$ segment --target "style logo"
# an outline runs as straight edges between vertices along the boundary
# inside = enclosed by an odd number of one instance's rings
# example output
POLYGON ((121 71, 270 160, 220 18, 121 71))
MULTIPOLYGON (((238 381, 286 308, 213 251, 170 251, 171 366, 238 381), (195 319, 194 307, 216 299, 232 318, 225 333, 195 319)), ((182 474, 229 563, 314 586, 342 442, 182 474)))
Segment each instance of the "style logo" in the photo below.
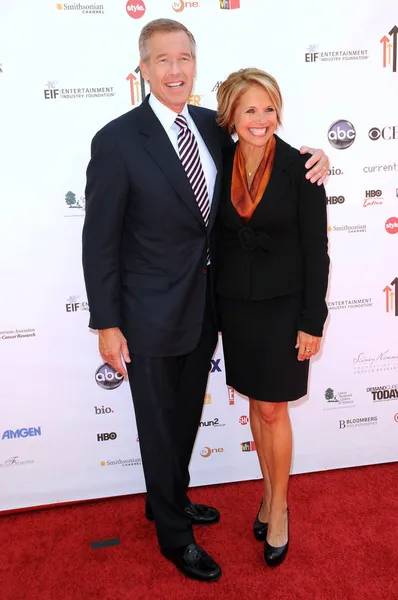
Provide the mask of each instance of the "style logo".
POLYGON ((240 443, 242 452, 248 452, 255 451, 256 449, 255 442, 253 441, 247 441, 249 442, 240 443))
POLYGON ((200 421, 200 427, 221 427, 226 425, 220 423, 218 418, 214 418, 213 420, 205 421, 200 421))
POLYGON ((392 288, 388 285, 382 290, 385 294, 386 308, 386 313, 391 313, 395 315, 393 316, 398 316, 398 276, 389 284, 395 289, 395 293, 392 288), (394 300, 395 297, 395 302, 394 300))
POLYGON ((239 9, 240 7, 240 0, 220 0, 220 8, 223 9, 229 10, 234 9, 239 9))
POLYGON ((211 373, 218 372, 222 372, 222 370, 220 366, 220 360, 222 359, 211 359, 211 373))
POLYGON ((225 449, 221 448, 215 448, 211 449, 210 447, 205 447, 201 449, 200 455, 204 458, 208 458, 213 454, 223 453, 225 449))
POLYGON ((376 127, 371 128, 368 133, 369 138, 373 141, 377 141, 381 138, 386 141, 393 140, 398 140, 398 126, 385 126, 384 128, 380 129, 376 127))
POLYGON ((378 423, 377 416, 372 416, 374 417, 358 418, 343 420, 339 420, 339 429, 344 429, 348 428, 366 426, 377 425, 378 423))
POLYGON ((9 439, 17 439, 31 437, 41 436, 41 427, 32 427, 28 428, 22 428, 15 430, 5 430, 2 436, 2 440, 9 439))
POLYGON ((393 400, 398 399, 398 386, 396 383, 395 385, 383 386, 379 386, 375 387, 367 388, 367 393, 370 393, 374 402, 379 402, 393 400))
POLYGON ((353 406, 354 402, 352 398, 352 394, 345 392, 339 392, 335 393, 333 389, 329 388, 325 392, 325 398, 327 402, 328 407, 323 410, 327 410, 340 408, 344 408, 348 406, 353 406))
POLYGON ((18 460, 19 456, 14 456, 7 459, 4 463, 0 463, 0 468, 5 467, 22 466, 34 464, 35 460, 26 460, 24 461, 18 460))
POLYGON ((114 413, 114 411, 112 408, 108 407, 101 406, 101 407, 94 406, 95 412, 96 415, 109 414, 114 413))
POLYGON ((249 417, 245 416, 241 416, 239 419, 239 423, 242 425, 247 425, 249 422, 249 417))
POLYGON ((102 388, 106 390, 113 390, 119 387, 123 382, 123 376, 119 373, 114 370, 109 364, 105 363, 97 369, 95 376, 96 383, 102 388))
POLYGON ((235 391, 233 387, 228 386, 228 393, 229 405, 234 405, 235 401, 235 391))
POLYGON ((397 41, 398 27, 395 25, 388 34, 391 38, 386 35, 384 35, 380 41, 382 45, 382 56, 383 60, 382 63, 384 68, 391 65, 392 67, 392 72, 397 72, 397 41))
POLYGON ((177 1, 173 1, 172 6, 173 10, 178 13, 182 12, 185 8, 198 8, 199 6, 199 2, 195 1, 194 1, 175 0, 177 1))
POLYGON ((377 205, 382 205, 383 203, 383 198, 382 191, 380 190, 367 190, 365 193, 365 198, 363 203, 363 207, 367 207, 377 205))
POLYGON ((356 132, 354 127, 350 121, 344 120, 338 120, 333 123, 330 127, 328 131, 328 140, 331 145, 335 148, 339 150, 347 149, 349 147, 354 143, 356 136, 356 132))
POLYGON ((207 405, 212 404, 212 399, 211 394, 205 394, 204 400, 204 404, 207 405))
MULTIPOLYGON (((75 193, 71 191, 68 191, 65 196, 65 202, 69 209, 79 209, 83 211, 85 210, 85 204, 86 206, 85 197, 81 195, 79 199, 78 200, 75 193)), ((73 216, 83 216, 81 215, 70 215, 73 216)))
POLYGON ((100 4, 99 5, 95 3, 91 4, 83 5, 79 3, 69 4, 63 3, 65 4, 59 4, 61 3, 56 4, 56 8, 60 11, 65 10, 71 12, 81 12, 81 14, 104 14, 104 5, 100 4))
POLYGON ((394 234, 398 233, 398 218, 396 217, 390 217, 386 222, 385 224, 385 228, 388 233, 393 234, 394 234))
POLYGON ((112 433, 107 433, 97 434, 97 441, 100 442, 112 440, 114 440, 117 438, 117 434, 114 432, 110 432, 112 433))
POLYGON ((343 196, 330 196, 328 197, 327 198, 327 204, 333 205, 345 203, 345 197, 343 196))
POLYGON ((126 6, 126 10, 128 15, 134 19, 138 19, 144 16, 144 15, 146 11, 146 7, 143 1, 144 0, 128 0, 126 6))
POLYGON ((65 305, 66 312, 73 312, 88 311, 89 307, 88 302, 84 301, 80 302, 77 301, 79 297, 79 295, 74 295, 76 296, 70 296, 67 300, 67 301, 65 305))

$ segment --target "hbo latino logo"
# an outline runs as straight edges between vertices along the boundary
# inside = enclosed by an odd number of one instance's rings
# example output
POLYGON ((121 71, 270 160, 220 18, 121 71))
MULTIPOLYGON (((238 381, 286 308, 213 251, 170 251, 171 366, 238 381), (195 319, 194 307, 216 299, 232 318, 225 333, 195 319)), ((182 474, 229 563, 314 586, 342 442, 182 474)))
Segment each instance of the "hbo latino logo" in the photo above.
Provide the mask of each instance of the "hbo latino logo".
POLYGON ((98 368, 95 375, 95 379, 98 385, 102 388, 106 390, 113 390, 117 388, 122 384, 123 380, 123 376, 112 368, 109 364, 105 363, 98 368))
POLYGON ((356 132, 354 127, 350 121, 344 120, 338 120, 331 125, 328 132, 328 140, 331 145, 335 148, 341 150, 345 149, 349 147, 354 143, 356 136, 356 132))

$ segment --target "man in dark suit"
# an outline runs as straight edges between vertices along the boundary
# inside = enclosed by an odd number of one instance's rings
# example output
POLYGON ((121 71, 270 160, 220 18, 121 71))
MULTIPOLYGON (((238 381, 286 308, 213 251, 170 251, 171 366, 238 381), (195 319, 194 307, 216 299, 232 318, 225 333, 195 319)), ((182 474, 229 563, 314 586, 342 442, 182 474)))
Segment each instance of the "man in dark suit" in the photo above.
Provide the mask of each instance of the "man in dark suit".
MULTIPOLYGON (((99 330, 99 347, 102 358, 125 377, 127 368, 134 404, 147 490, 146 515, 155 522, 161 552, 189 577, 212 582, 221 576, 221 569, 208 554, 195 543, 192 524, 210 524, 219 521, 219 512, 214 508, 191 503, 187 495, 189 480, 189 463, 200 420, 211 359, 217 343, 217 330, 214 318, 211 277, 212 233, 219 198, 223 151, 233 144, 228 134, 216 125, 214 110, 186 106, 193 87, 196 68, 194 37, 183 25, 175 21, 160 19, 147 24, 142 30, 139 41, 142 75, 150 83, 151 93, 140 106, 106 125, 93 138, 91 159, 87 170, 86 215, 83 233, 83 266, 90 310, 90 327, 99 330)), ((312 165, 319 163, 309 174, 316 180, 326 173, 328 160, 320 150, 312 159, 312 165)))

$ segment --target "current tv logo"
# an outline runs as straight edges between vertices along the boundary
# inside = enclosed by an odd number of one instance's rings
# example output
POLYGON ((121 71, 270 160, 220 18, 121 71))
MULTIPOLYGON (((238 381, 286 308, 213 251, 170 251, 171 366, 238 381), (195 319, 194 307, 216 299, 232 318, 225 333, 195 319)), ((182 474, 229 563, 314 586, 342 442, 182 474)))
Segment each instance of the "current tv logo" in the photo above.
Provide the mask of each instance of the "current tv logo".
POLYGON ((383 290, 385 294, 385 309, 386 313, 390 313, 397 317, 398 315, 398 276, 391 282, 391 288, 388 284, 383 290), (395 291, 392 289, 395 288, 395 291))
POLYGON ((383 60, 382 63, 384 68, 391 66, 393 72, 397 72, 397 41, 398 27, 395 25, 389 32, 389 37, 385 34, 380 41, 382 45, 382 56, 383 60))

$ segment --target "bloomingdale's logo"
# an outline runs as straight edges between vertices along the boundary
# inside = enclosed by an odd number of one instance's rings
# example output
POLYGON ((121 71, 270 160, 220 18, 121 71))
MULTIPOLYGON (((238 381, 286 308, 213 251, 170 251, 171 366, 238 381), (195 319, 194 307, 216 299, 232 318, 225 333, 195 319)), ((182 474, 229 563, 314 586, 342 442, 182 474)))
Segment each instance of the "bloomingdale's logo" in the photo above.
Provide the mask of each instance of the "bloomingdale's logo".
POLYGON ((392 354, 388 349, 376 355, 370 356, 362 352, 353 358, 354 369, 354 373, 359 375, 369 373, 384 372, 398 369, 398 354, 392 354))

